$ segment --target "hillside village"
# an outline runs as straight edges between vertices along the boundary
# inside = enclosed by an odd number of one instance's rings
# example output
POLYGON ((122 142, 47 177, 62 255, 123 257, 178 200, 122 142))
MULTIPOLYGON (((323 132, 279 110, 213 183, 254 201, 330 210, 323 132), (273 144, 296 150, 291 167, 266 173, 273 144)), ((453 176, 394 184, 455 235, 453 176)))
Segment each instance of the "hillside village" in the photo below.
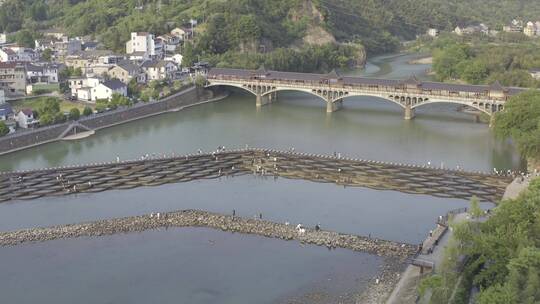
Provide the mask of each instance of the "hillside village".
MULTIPOLYGON (((12 133, 18 128, 32 128, 40 125, 39 114, 30 106, 16 109, 12 104, 35 105, 35 102, 25 102, 25 100, 54 99, 61 103, 74 105, 74 110, 84 106, 84 115, 106 110, 116 105, 125 105, 140 101, 146 102, 157 99, 171 92, 165 89, 157 91, 156 88, 166 87, 179 88, 194 81, 196 75, 205 74, 209 64, 200 61, 192 66, 183 66, 181 50, 185 42, 192 39, 196 21, 192 20, 187 26, 173 28, 169 33, 158 36, 148 32, 133 32, 129 41, 125 42, 125 54, 119 54, 104 48, 101 43, 88 37, 69 37, 64 31, 57 29, 42 30, 42 38, 34 40, 35 48, 24 47, 7 41, 5 33, 0 35, 0 118, 12 133), (118 103, 112 106, 111 102, 118 103)), ((70 118, 69 112, 64 111, 65 120, 70 118)))
MULTIPOLYGON (((13 35, 2 33, 0 37, 0 119, 7 128, 0 128, 0 135, 14 132, 18 129, 32 128, 60 122, 76 117, 109 110, 121 105, 128 105, 139 101, 148 102, 170 94, 189 83, 193 83, 197 75, 204 75, 211 64, 194 59, 193 51, 187 50, 196 44, 195 36, 198 31, 198 23, 196 19, 190 19, 181 25, 167 23, 167 31, 161 31, 160 35, 147 31, 130 32, 129 40, 119 42, 120 47, 114 51, 106 47, 110 41, 98 39, 92 35, 84 36, 72 36, 62 29, 53 27, 39 32, 38 38, 24 46, 14 42, 13 35), (39 108, 43 110, 47 101, 53 106, 47 118, 40 117, 39 108), (183 64, 184 55, 189 54, 189 64, 183 64)), ((458 36, 479 35, 496 36, 502 33, 514 33, 532 38, 540 36, 540 21, 524 21, 515 19, 497 31, 483 23, 455 27, 452 33, 458 36)), ((366 59, 363 51, 341 56, 326 56, 324 51, 316 56, 322 57, 343 58, 342 62, 349 61, 351 56, 363 57, 358 63, 366 59)), ((437 37, 444 28, 428 28, 426 36, 437 37)), ((237 58, 245 58, 249 62, 257 56, 257 52, 253 53, 249 52, 237 58)), ((530 75, 535 79, 540 79, 540 69, 530 69, 530 75)), ((318 18, 324 18, 312 3, 307 6, 317 13, 318 18)), ((333 37, 320 26, 314 23, 325 35, 333 37)), ((286 62, 286 60, 274 60, 270 57, 270 62, 286 62)), ((285 52, 277 52, 281 56, 290 56, 285 52)), ((315 50, 323 50, 325 46, 319 45, 315 50)), ((311 40, 310 35, 305 35, 304 40, 311 40)))

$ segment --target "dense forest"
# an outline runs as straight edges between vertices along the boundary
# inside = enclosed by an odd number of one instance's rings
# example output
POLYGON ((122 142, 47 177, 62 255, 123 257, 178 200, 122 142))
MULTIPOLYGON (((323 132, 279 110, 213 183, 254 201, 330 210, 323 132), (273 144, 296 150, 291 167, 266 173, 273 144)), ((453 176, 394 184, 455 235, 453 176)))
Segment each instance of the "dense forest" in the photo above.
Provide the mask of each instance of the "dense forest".
POLYGON ((502 33, 495 37, 481 35, 464 37, 451 34, 444 34, 436 39, 428 38, 420 39, 414 49, 431 52, 433 56, 433 69, 436 80, 450 82, 462 82, 472 84, 491 84, 497 81, 506 86, 529 87, 535 88, 540 87, 540 82, 532 77, 529 70, 540 68, 540 54, 538 50, 540 46, 538 39, 531 39, 520 33, 502 33))
POLYGON ((79 36, 89 35, 99 39, 107 48, 121 53, 131 31, 148 31, 158 34, 164 33, 174 27, 188 23, 191 18, 197 20, 196 39, 188 51, 188 61, 198 58, 210 60, 215 64, 239 66, 253 66, 261 64, 284 67, 284 62, 294 62, 299 59, 281 57, 286 56, 314 60, 302 69, 308 71, 341 66, 361 61, 365 49, 369 53, 380 53, 394 51, 399 47, 399 41, 413 39, 428 28, 452 29, 455 25, 476 22, 485 22, 496 28, 516 17, 530 18, 540 16, 540 2, 521 0, 385 0, 195 0, 5 0, 0 10, 0 32, 15 33, 10 37, 20 43, 31 45, 41 29, 53 27, 64 28, 70 35, 79 36), (328 44, 326 50, 315 52, 309 47, 328 44), (328 55, 328 48, 333 59, 327 60, 321 55, 328 55), (340 47, 335 46, 343 43, 348 45, 340 47), (313 58, 314 52, 321 56, 313 58), (344 61, 344 54, 349 59, 344 61))

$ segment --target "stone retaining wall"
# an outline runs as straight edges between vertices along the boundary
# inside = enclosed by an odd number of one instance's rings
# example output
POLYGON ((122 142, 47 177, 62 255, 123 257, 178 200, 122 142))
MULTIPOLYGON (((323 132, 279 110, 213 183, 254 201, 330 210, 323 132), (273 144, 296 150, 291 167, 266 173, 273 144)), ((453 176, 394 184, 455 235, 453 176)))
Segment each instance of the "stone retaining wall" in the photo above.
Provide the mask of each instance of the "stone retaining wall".
MULTIPOLYGON (((112 111, 80 118, 79 122, 83 125, 93 130, 104 128, 165 112, 175 109, 200 103, 205 94, 203 90, 192 87, 181 92, 158 101, 147 103, 140 103, 130 107, 122 108, 112 111)), ((55 141, 60 139, 61 134, 69 128, 71 123, 66 123, 50 126, 11 135, 0 138, 0 155, 55 141)))
POLYGON ((180 94, 165 98, 159 101, 147 103, 140 103, 130 107, 81 118, 79 122, 88 127, 95 130, 108 127, 129 121, 165 112, 185 106, 191 105, 200 102, 200 92, 197 88, 193 87, 184 91, 180 94))
POLYGON ((152 229, 171 227, 204 227, 233 232, 245 233, 286 240, 296 240, 304 243, 325 246, 329 248, 343 248, 373 254, 380 256, 399 258, 404 260, 412 256, 417 250, 416 246, 407 244, 327 231, 306 228, 304 233, 300 233, 294 226, 262 220, 243 218, 196 210, 185 210, 175 212, 138 216, 104 220, 79 224, 66 225, 47 228, 40 228, 0 233, 0 246, 12 246, 29 242, 37 242, 68 238, 83 237, 94 237, 122 233, 139 232, 152 229))
POLYGON ((41 128, 34 130, 8 136, 0 138, 0 154, 3 154, 23 149, 57 140, 60 135, 68 128, 69 124, 67 122, 62 124, 56 125, 49 127, 41 128))

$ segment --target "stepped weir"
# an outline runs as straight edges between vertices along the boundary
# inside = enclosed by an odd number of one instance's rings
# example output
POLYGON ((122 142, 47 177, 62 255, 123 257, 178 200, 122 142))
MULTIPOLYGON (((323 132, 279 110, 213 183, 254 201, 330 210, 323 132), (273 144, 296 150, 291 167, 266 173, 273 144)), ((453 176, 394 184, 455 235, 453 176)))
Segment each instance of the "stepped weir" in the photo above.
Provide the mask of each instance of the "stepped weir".
POLYGON ((501 199, 506 187, 512 180, 511 176, 433 168, 424 166, 398 164, 321 155, 262 149, 243 149, 210 153, 150 158, 127 161, 72 166, 0 173, 0 202, 33 199, 45 196, 55 196, 79 193, 88 193, 148 186, 157 186, 165 184, 240 175, 251 174, 298 179, 383 190, 390 190, 413 194, 420 194, 448 198, 469 199, 474 196, 478 197, 481 201, 496 202, 501 199))

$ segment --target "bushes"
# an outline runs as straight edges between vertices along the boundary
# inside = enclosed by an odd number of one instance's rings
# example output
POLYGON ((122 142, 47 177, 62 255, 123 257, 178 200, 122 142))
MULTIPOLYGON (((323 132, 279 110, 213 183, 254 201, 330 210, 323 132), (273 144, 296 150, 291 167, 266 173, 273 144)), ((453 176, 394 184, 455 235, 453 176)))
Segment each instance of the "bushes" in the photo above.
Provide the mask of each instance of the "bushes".
POLYGON ((531 90, 520 94, 511 98, 505 105, 505 111, 495 114, 494 127, 495 133, 502 138, 511 137, 517 144, 519 150, 523 157, 540 160, 540 92, 531 90))
POLYGON ((4 121, 0 121, 0 137, 3 136, 7 135, 8 134, 10 130, 9 129, 5 123, 4 121))
POLYGON ((69 119, 74 120, 78 120, 80 116, 80 112, 78 108, 73 108, 71 109, 70 110, 69 115, 69 119))
POLYGON ((540 83, 531 76, 528 70, 532 68, 540 68, 540 55, 537 51, 538 45, 531 42, 524 42, 518 45, 505 43, 495 38, 487 38, 494 41, 476 41, 472 43, 465 43, 464 38, 451 35, 444 35, 426 44, 433 48, 432 52, 434 60, 433 67, 437 80, 444 81, 458 79, 473 84, 490 84, 497 81, 506 86, 531 87, 538 87, 540 83))
POLYGON ((93 110, 88 106, 84 106, 86 107, 83 110, 82 115, 84 116, 88 116, 92 114, 93 114, 93 110))

